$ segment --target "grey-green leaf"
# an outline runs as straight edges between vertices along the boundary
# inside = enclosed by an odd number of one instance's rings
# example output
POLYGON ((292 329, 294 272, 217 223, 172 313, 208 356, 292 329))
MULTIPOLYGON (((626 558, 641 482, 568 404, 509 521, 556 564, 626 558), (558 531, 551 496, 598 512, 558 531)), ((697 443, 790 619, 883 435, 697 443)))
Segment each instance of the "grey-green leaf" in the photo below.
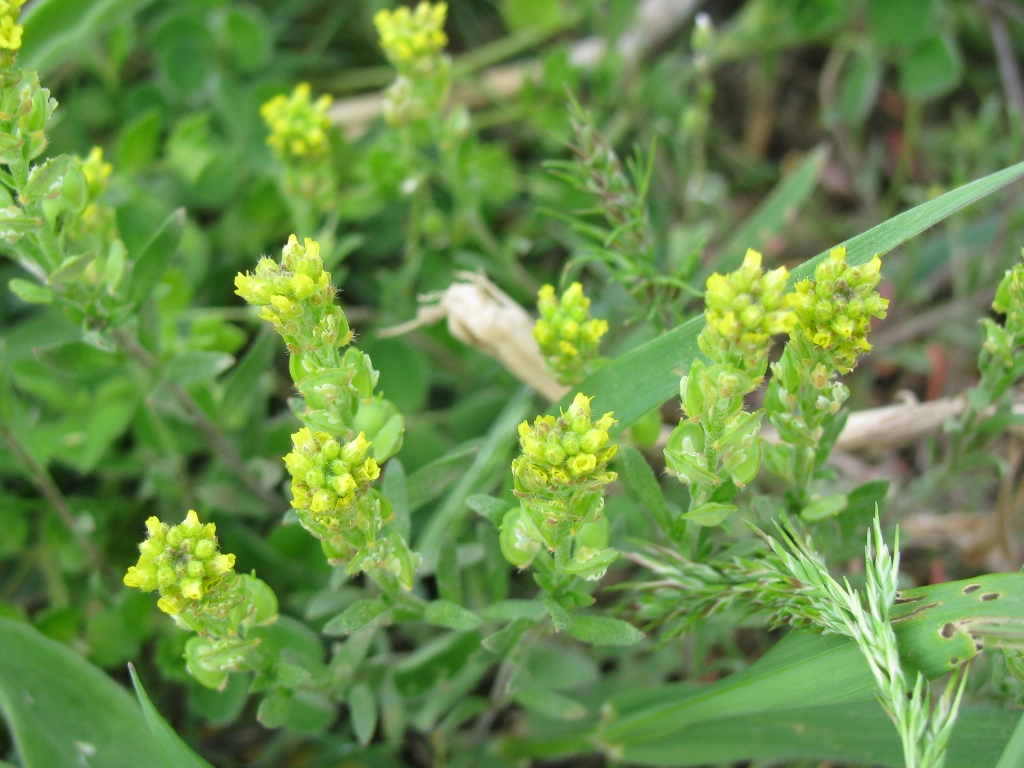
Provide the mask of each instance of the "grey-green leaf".
POLYGON ((607 617, 583 615, 575 615, 570 617, 566 633, 578 640, 592 645, 605 646, 627 646, 632 645, 640 641, 645 637, 644 633, 625 621, 607 617))
POLYGON ((452 629, 467 630, 475 628, 482 623, 480 617, 474 613, 452 602, 442 599, 429 602, 424 613, 424 620, 431 624, 452 629))

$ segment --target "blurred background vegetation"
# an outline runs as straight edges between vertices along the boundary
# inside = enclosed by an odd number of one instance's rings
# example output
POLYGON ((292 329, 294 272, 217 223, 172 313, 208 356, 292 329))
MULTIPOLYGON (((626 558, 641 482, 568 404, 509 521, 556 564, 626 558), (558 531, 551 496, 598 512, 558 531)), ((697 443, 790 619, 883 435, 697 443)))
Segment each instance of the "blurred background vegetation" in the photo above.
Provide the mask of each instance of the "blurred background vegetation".
MULTIPOLYGON (((515 423, 537 411, 501 364, 456 340, 441 323, 388 339, 376 332, 415 317, 418 295, 447 288, 460 270, 481 271, 531 311, 541 284, 583 281, 596 314, 611 325, 602 353, 613 358, 698 313, 706 275, 735 268, 747 247, 760 248, 770 266, 796 264, 920 202, 1021 160, 1024 147, 1024 9, 1003 0, 450 0, 447 26, 454 84, 446 118, 452 143, 408 148, 379 116, 382 91, 395 77, 378 44, 372 16, 391 3, 375 0, 39 0, 26 6, 22 66, 35 67, 58 101, 49 152, 85 155, 96 145, 116 168, 107 197, 128 252, 137 254, 173 210, 187 210, 184 234, 140 323, 140 336, 160 352, 160 369, 110 363, 83 345, 75 355, 44 353, 82 336, 60 311, 2 294, 3 376, 17 395, 17 439, 32 461, 0 443, 0 615, 23 620, 125 681, 124 663, 134 661, 161 711, 215 765, 444 765, 464 718, 442 703, 409 708, 443 680, 467 681, 468 692, 489 678, 457 668, 470 654, 450 641, 425 672, 405 652, 431 640, 430 631, 411 629, 366 674, 381 705, 380 736, 364 750, 331 703, 312 696, 282 731, 256 726, 244 679, 216 695, 188 678, 181 658, 183 634, 160 619, 150 598, 116 586, 118 576, 134 559, 146 516, 177 520, 191 507, 217 522, 222 543, 282 595, 282 611, 318 628, 362 593, 326 566, 318 544, 296 526, 282 526, 278 495, 294 421, 285 351, 233 293, 233 276, 280 248, 290 233, 319 237, 359 343, 380 371, 380 390, 406 414, 407 432, 399 458, 409 479, 413 538, 440 536, 457 549, 465 603, 476 607, 532 588, 501 559, 493 526, 473 518, 463 502, 473 492, 507 493, 515 423), (301 82, 334 97, 329 164, 339 186, 325 222, 283 190, 281 168, 268 147, 260 105, 301 82), (622 157, 633 187, 646 191, 647 259, 622 257, 611 224, 589 215, 595 200, 556 162, 598 152, 585 141, 598 135, 622 157), (256 482, 241 483, 173 393, 182 386, 241 454, 256 482), (56 510, 50 488, 67 504, 56 510)), ((1024 245, 1024 210, 1017 187, 959 214, 884 259, 882 291, 892 305, 873 335, 874 352, 849 378, 852 408, 959 395, 974 383, 984 316, 997 283, 1024 245)), ((838 483, 891 479, 888 514, 910 531, 905 569, 920 584, 1021 567, 1016 527, 1024 449, 1016 436, 978 445, 950 466, 939 437, 925 436, 910 443, 842 454, 834 463, 838 483)), ((595 708, 622 685, 720 675, 743 667, 770 643, 768 632, 721 623, 703 627, 682 646, 588 653, 556 639, 543 640, 525 663, 534 678, 595 708)), ((614 540, 650 537, 653 526, 632 494, 620 490, 608 499, 614 540)), ((838 529, 831 556, 841 563, 859 554, 867 510, 838 529)), ((978 696, 1016 696, 984 678, 975 685, 978 696)), ((0 283, 25 276, 18 264, 2 261, 0 283)), ((515 714, 487 726, 524 730, 515 714)), ((619 564, 608 581, 626 581, 634 566, 619 564)), ((673 402, 661 414, 669 424, 679 417, 673 402)))

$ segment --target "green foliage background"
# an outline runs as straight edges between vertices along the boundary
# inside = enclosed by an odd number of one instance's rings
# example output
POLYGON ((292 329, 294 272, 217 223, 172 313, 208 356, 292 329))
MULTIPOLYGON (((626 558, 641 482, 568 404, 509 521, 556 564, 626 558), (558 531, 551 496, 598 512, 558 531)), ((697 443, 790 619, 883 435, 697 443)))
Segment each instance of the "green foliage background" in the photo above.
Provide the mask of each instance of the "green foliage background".
MULTIPOLYGON (((493 359, 457 341, 441 323, 387 339, 376 332, 414 317, 419 294, 446 289, 461 270, 481 271, 531 311, 540 285, 581 279, 610 330, 602 351, 611 360, 580 385, 598 413, 614 409, 622 442, 621 483, 607 500, 613 543, 666 542, 656 520, 685 508, 685 493, 634 425, 655 408, 672 425, 679 379, 694 358, 706 275, 735 268, 749 246, 804 278, 830 247, 845 242, 852 264, 882 252, 890 311, 869 358, 848 378, 854 409, 891 402, 903 388, 925 397, 960 394, 975 381, 982 317, 999 280, 1024 245, 1019 185, 992 194, 1021 177, 1023 96, 999 69, 1024 57, 1024 23, 1016 6, 952 0, 759 0, 677 3, 646 19, 630 0, 451 0, 447 27, 455 81, 452 103, 469 107, 473 122, 456 153, 425 153, 426 191, 412 213, 408 159, 394 132, 379 118, 344 117, 327 159, 341 190, 320 243, 360 345, 380 372, 380 389, 407 416, 406 440, 383 481, 415 548, 426 556, 414 594, 444 602, 431 618, 380 630, 395 614, 374 613, 372 589, 326 563, 317 541, 282 519, 287 506, 282 461, 295 428, 286 355, 278 340, 233 293, 233 277, 309 226, 308 214, 283 191, 259 105, 305 81, 351 110, 392 81, 372 24, 378 0, 37 0, 25 10, 21 66, 34 67, 59 102, 48 152, 86 154, 97 144, 116 168, 108 198, 125 244, 139 264, 130 291, 140 301, 139 340, 153 355, 149 367, 94 342, 57 308, 27 302, 7 290, 0 301, 0 421, 21 448, 0 442, 0 699, 5 760, 29 768, 72 765, 369 766, 600 764, 696 765, 754 758, 901 765, 899 747, 852 644, 834 638, 779 636, 755 620, 718 616, 683 640, 660 642, 622 582, 640 578, 637 564, 619 562, 596 593, 597 608, 634 625, 596 631, 585 623, 518 644, 544 611, 532 580, 504 562, 491 518, 513 504, 509 466, 516 450, 516 423, 551 408, 493 359), (217 523, 222 545, 280 595, 282 619, 273 631, 284 661, 302 670, 330 671, 333 688, 260 699, 239 674, 220 693, 201 687, 184 669, 184 633, 169 624, 150 598, 119 585, 151 514, 176 523, 190 507, 217 523), (546 161, 571 161, 570 95, 588 111, 601 135, 648 180, 651 264, 619 266, 581 221, 595 202, 554 175, 546 161), (183 388, 245 462, 245 483, 175 394, 183 388), (695 54, 692 15, 700 7, 714 23, 715 45, 695 54), (510 96, 498 94, 493 67, 530 74, 510 96), (513 675, 508 698, 491 697, 503 669, 513 675), (823 692, 814 683, 846 674, 850 685, 823 692), (130 661, 142 708, 125 692, 130 661), (67 509, 58 509, 39 477, 48 477, 67 509), (580 41, 604 51, 583 66, 580 41), (630 34, 651 44, 624 49, 630 34)), ((876 494, 891 525, 922 509, 982 515, 1018 487, 1019 449, 994 440, 1014 415, 985 426, 954 468, 943 464, 943 437, 867 456, 893 484, 876 494)), ((1021 690, 995 659, 978 659, 948 765, 996 765, 1016 722, 1021 690)), ((924 541, 906 560, 907 587, 1020 568, 1019 509, 1010 505, 1008 542, 978 554, 924 541)), ((851 577, 874 505, 864 502, 821 526, 829 563, 851 577)), ((0 282, 31 278, 16 262, 3 260, 0 282)), ((845 493, 855 485, 835 469, 834 486, 845 493)))

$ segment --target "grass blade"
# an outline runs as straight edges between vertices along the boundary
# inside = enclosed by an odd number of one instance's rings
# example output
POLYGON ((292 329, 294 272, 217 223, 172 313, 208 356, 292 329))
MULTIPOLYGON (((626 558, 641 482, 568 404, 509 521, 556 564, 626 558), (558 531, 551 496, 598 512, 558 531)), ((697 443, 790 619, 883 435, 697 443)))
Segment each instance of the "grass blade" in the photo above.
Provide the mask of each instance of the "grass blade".
MULTIPOLYGON (((595 398, 592 407, 595 412, 614 411, 618 422, 612 431, 620 432, 645 414, 676 395, 680 378, 698 354, 696 339, 704 324, 703 316, 698 316, 653 340, 620 356, 596 372, 573 390, 583 392, 595 398)), ((979 200, 1024 176, 1024 162, 975 181, 916 207, 846 241, 848 263, 853 265, 865 263, 876 253, 887 253, 966 206, 979 200)), ((795 281, 810 276, 818 262, 827 256, 827 250, 793 270, 790 278, 795 281)), ((567 410, 572 396, 568 395, 550 411, 557 414, 559 407, 567 410)))

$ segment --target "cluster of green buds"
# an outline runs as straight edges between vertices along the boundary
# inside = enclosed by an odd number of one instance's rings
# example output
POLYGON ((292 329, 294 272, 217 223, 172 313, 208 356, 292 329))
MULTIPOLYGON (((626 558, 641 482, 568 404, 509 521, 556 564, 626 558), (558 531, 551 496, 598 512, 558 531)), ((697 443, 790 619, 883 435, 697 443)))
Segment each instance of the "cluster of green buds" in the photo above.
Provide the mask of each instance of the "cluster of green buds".
POLYGON ((446 3, 431 3, 423 1, 413 11, 403 6, 392 11, 380 10, 374 18, 384 54, 399 74, 385 95, 384 115, 391 125, 405 125, 438 113, 445 102, 450 85, 450 60, 443 52, 449 40, 443 30, 448 8, 446 3))
POLYGON ((235 558, 233 554, 220 554, 215 523, 201 524, 195 511, 190 510, 182 523, 172 527, 151 516, 146 522, 148 536, 140 546, 140 557, 137 564, 129 568, 124 580, 125 585, 145 591, 160 591, 158 607, 167 614, 176 615, 196 606, 211 595, 227 576, 233 574, 235 558))
POLYGON ((585 296, 581 283, 575 282, 558 298, 552 285, 545 285, 539 290, 537 306, 540 316, 534 327, 533 335, 538 344, 551 372, 561 383, 569 385, 577 384, 593 372, 598 356, 598 349, 601 337, 608 331, 608 322, 602 319, 590 318, 590 299, 585 296))
MULTIPOLYGON (((7 61, 8 66, 0 69, 0 162, 10 166, 13 174, 29 174, 28 163, 41 155, 48 143, 45 128, 57 105, 47 89, 41 86, 36 72, 11 66, 13 62, 7 61)), ((0 64, 4 63, 0 55, 0 64)))
POLYGON ((323 212, 332 205, 338 180, 329 159, 331 123, 328 114, 333 99, 325 93, 313 101, 309 83, 299 83, 290 95, 278 94, 260 106, 260 113, 269 131, 267 142, 281 165, 283 186, 288 197, 312 204, 314 209, 323 212))
POLYGON ((283 249, 280 263, 269 257, 262 257, 258 262, 254 273, 238 274, 235 278, 236 293, 249 303, 261 307, 260 317, 272 323, 293 355, 310 355, 312 364, 330 357, 333 351, 348 344, 353 338, 345 314, 334 302, 335 290, 331 281, 331 274, 324 269, 318 242, 307 237, 300 246, 296 236, 292 234, 283 249))
MULTIPOLYGON (((1002 326, 989 318, 984 319, 985 335, 984 350, 994 359, 1001 363, 1001 367, 1012 372, 1019 357, 1017 348, 1024 342, 1024 264, 1017 264, 1005 274, 997 289, 991 309, 1006 316, 1002 326)), ((983 370, 986 365, 982 363, 983 370)))
POLYGON ((327 94, 322 95, 314 102, 311 97, 311 86, 307 83, 299 83, 290 95, 278 94, 260 106, 260 112, 270 133, 267 138, 267 143, 282 162, 301 161, 320 158, 327 153, 329 146, 328 136, 331 124, 327 114, 333 99, 327 94))
POLYGON ((804 334, 819 352, 818 356, 825 365, 843 374, 848 373, 855 367, 857 358, 872 348, 866 339, 872 317, 885 318, 888 301, 880 296, 875 289, 880 281, 881 260, 877 254, 867 263, 861 266, 847 266, 845 246, 838 246, 830 251, 829 256, 817 265, 813 279, 806 279, 798 283, 790 300, 797 319, 796 333, 804 334))
POLYGON ((670 437, 665 450, 668 471, 690 486, 690 503, 687 517, 700 524, 715 525, 737 508, 727 501, 757 475, 761 460, 760 424, 763 411, 746 412, 743 398, 763 382, 773 335, 791 331, 796 320, 788 305, 785 291, 788 274, 784 266, 766 273, 761 269, 762 254, 749 249, 740 268, 728 275, 712 274, 707 281, 705 318, 707 323, 697 340, 700 348, 712 364, 697 359, 680 382, 680 396, 684 416, 670 437))
POLYGON ((234 573, 235 555, 221 553, 214 523, 200 523, 196 511, 189 511, 184 521, 171 527, 154 516, 146 520, 147 538, 140 546, 140 556, 136 565, 129 568, 124 578, 125 585, 146 592, 159 591, 158 607, 173 618, 178 625, 200 634, 187 642, 185 655, 189 670, 200 683, 212 688, 222 688, 231 670, 259 663, 254 653, 259 641, 250 636, 256 628, 276 621, 278 612, 277 596, 266 583, 252 575, 234 573))
POLYGON ((950 440, 946 461, 950 467, 962 459, 968 449, 982 445, 985 435, 991 434, 984 423, 1006 423, 1013 400, 1006 395, 1024 374, 1024 287, 1024 264, 1019 263, 1006 272, 997 289, 992 306, 993 311, 1006 316, 1002 325, 990 317, 983 320, 985 339, 978 356, 979 382, 967 394, 967 406, 959 416, 948 423, 945 428, 950 440))
POLYGON ((0 0, 0 50, 9 55, 19 50, 22 44, 23 28, 19 21, 21 10, 25 0, 0 0))
POLYGON ((390 532, 380 541, 377 536, 392 518, 390 503, 371 484, 380 476, 380 465, 400 450, 404 433, 404 418, 394 405, 373 392, 379 378, 369 357, 350 345, 353 336, 343 310, 334 301, 336 290, 320 256, 319 244, 308 237, 301 246, 293 234, 283 249, 280 262, 264 257, 259 260, 255 272, 235 276, 236 293, 249 303, 261 307, 260 316, 274 325, 290 351, 290 373, 302 397, 291 401, 292 408, 305 425, 292 436, 294 450, 284 458, 292 480, 293 506, 302 525, 320 540, 329 559, 336 564, 347 563, 351 573, 371 566, 400 575, 401 584, 409 589, 419 559, 398 535, 390 532))
POLYGON ((380 469, 375 460, 368 455, 370 444, 362 432, 353 440, 342 445, 325 432, 313 432, 304 427, 292 436, 294 450, 283 458, 292 478, 293 508, 308 510, 319 517, 318 521, 334 527, 339 517, 357 501, 380 475, 380 469))
POLYGON ((799 282, 789 300, 797 320, 780 360, 772 365, 773 377, 765 395, 765 411, 783 441, 769 451, 769 464, 775 473, 791 484, 791 500, 806 519, 821 519, 819 507, 831 513, 841 510, 845 503, 811 498, 810 487, 815 471, 823 462, 845 419, 839 411, 849 395, 849 389, 835 377, 853 370, 858 356, 871 348, 866 338, 872 317, 884 318, 888 302, 875 291, 880 279, 880 260, 877 255, 861 267, 847 265, 845 247, 837 246, 816 266, 814 277, 799 282))
MULTIPOLYGON (((737 377, 743 391, 748 392, 760 385, 767 367, 767 356, 774 335, 790 332, 797 321, 788 304, 786 290, 788 272, 784 266, 765 273, 762 269, 762 254, 748 248, 741 267, 728 275, 714 273, 707 279, 705 297, 706 307, 704 313, 707 325, 698 338, 699 349, 714 363, 722 366, 722 373, 727 376, 730 372, 737 377)), ((736 393, 727 378, 722 382, 726 397, 736 393)))
POLYGON ((506 514, 501 527, 501 544, 504 555, 512 564, 525 568, 545 549, 554 553, 552 564, 555 572, 577 575, 589 580, 598 580, 620 553, 608 547, 608 522, 604 514, 604 487, 616 479, 616 473, 608 470, 608 461, 616 454, 617 445, 609 443, 609 430, 615 421, 611 412, 596 420, 591 419, 590 398, 577 393, 569 409, 556 416, 537 416, 532 426, 526 420, 518 426, 522 453, 512 464, 515 493, 521 505, 506 514))

